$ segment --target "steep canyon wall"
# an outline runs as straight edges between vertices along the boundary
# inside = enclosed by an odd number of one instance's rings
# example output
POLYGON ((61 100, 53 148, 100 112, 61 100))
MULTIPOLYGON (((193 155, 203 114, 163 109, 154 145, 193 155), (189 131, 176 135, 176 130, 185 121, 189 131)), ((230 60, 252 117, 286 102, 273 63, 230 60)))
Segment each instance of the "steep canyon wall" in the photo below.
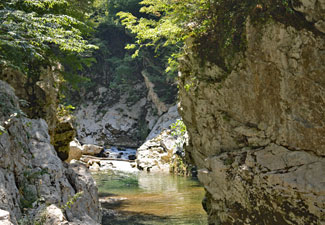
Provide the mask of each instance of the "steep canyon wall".
POLYGON ((267 22, 257 26, 252 24, 248 17, 244 30, 246 40, 246 50, 236 54, 231 71, 226 71, 212 63, 201 64, 198 54, 192 46, 191 40, 187 44, 187 53, 181 61, 180 76, 180 112, 188 129, 191 144, 187 149, 187 158, 198 166, 200 179, 207 192, 204 203, 211 224, 325 224, 325 80, 325 52, 324 19, 325 1, 302 1, 301 5, 294 9, 304 14, 308 21, 316 28, 318 32, 312 32, 307 29, 297 29, 271 19, 267 22))

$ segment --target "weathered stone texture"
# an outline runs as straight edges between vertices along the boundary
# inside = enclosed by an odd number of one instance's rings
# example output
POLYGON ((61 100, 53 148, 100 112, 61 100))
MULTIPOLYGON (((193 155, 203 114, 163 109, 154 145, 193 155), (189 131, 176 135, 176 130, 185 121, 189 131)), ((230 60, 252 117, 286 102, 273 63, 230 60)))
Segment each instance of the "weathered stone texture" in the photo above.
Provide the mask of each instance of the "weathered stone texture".
POLYGON ((263 25, 255 26, 246 21, 247 50, 243 53, 238 53, 235 57, 232 71, 227 73, 218 67, 208 63, 202 66, 188 43, 188 53, 181 62, 180 83, 180 96, 181 106, 179 110, 188 129, 191 144, 187 149, 187 155, 200 169, 200 179, 207 190, 206 204, 211 224, 292 224, 318 224, 325 223, 324 201, 325 185, 324 179, 325 175, 325 137, 325 37, 303 29, 299 31, 274 21, 270 21, 263 25), (190 88, 186 90, 185 85, 190 88))
POLYGON ((181 154, 183 150, 183 146, 186 141, 188 137, 187 134, 183 135, 172 135, 173 130, 170 126, 177 121, 180 117, 177 110, 177 105, 169 108, 169 110, 159 118, 157 122, 148 136, 146 142, 137 149, 136 162, 138 169, 147 171, 156 172, 160 171, 163 172, 177 172, 177 168, 172 168, 178 166, 174 165, 179 157, 177 154, 181 154))
POLYGON ((3 69, 0 74, 0 79, 10 84, 14 89, 15 95, 26 102, 25 104, 21 104, 21 108, 27 115, 30 118, 36 119, 41 118, 47 122, 49 132, 51 136, 51 141, 62 160, 66 159, 68 153, 70 140, 71 142, 75 136, 75 131, 70 118, 66 117, 62 118, 57 117, 58 99, 58 89, 60 82, 58 71, 61 69, 59 64, 55 67, 40 68, 39 76, 36 80, 33 76, 27 76, 16 70, 8 68, 3 69))
MULTIPOLYGON (((127 99, 128 95, 126 94, 122 95, 118 102, 114 102, 111 98, 111 90, 103 87, 99 87, 96 93, 90 92, 86 95, 88 99, 84 101, 84 104, 78 107, 75 114, 76 119, 77 139, 83 144, 93 144, 103 146, 108 146, 112 145, 121 146, 138 147, 141 141, 139 136, 140 122, 143 122, 143 128, 146 128, 146 124, 151 122, 146 121, 146 116, 155 122, 158 117, 153 115, 151 104, 144 97, 139 99, 133 104, 128 103, 127 99)), ((134 89, 138 90, 145 89, 144 85, 136 85, 134 89)))
MULTIPOLYGON (((60 211, 62 215, 67 214, 67 219, 61 224, 73 224, 72 222, 81 222, 78 224, 99 224, 101 216, 97 193, 97 189, 88 171, 84 169, 81 165, 68 165, 62 162, 58 157, 56 152, 50 142, 50 137, 47 124, 43 119, 27 119, 23 115, 15 114, 15 112, 19 112, 18 102, 11 87, 0 80, 0 96, 7 96, 7 98, 2 98, 2 103, 0 110, 0 125, 5 127, 5 132, 0 135, 0 209, 9 212, 10 216, 9 218, 10 222, 16 225, 18 222, 30 224, 34 224, 44 218, 50 218, 52 213, 46 214, 46 206, 53 205, 60 211), (63 211, 62 208, 76 193, 82 191, 82 196, 76 201, 71 209, 67 208, 63 211), (77 171, 72 174, 71 170, 75 171, 77 166, 81 172, 77 171), (83 208, 84 203, 87 207, 83 208)), ((53 224, 51 218, 43 224, 53 224)))
POLYGON ((138 169, 147 171, 156 172, 170 172, 170 165, 173 158, 177 150, 177 145, 176 147, 177 142, 182 141, 175 137, 171 136, 171 130, 163 130, 159 135, 152 139, 147 141, 141 146, 137 150, 137 157, 136 161, 138 169))

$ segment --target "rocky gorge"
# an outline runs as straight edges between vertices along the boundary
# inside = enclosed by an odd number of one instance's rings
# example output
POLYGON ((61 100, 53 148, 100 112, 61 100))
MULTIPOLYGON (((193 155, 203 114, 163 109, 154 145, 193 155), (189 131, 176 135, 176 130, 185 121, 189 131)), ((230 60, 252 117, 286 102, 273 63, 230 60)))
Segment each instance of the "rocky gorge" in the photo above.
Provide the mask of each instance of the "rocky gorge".
MULTIPOLYGON (((10 224, 101 224, 102 210, 100 204, 96 185, 89 171, 109 170, 120 169, 127 172, 135 172, 139 169, 148 171, 152 170, 169 172, 171 163, 176 150, 175 144, 179 141, 177 136, 173 137, 167 134, 171 132, 170 125, 179 118, 176 105, 170 108, 167 112, 161 111, 162 117, 157 116, 147 122, 151 128, 151 132, 146 143, 142 147, 136 163, 132 169, 129 162, 113 162, 86 157, 99 155, 111 143, 123 146, 133 147, 138 145, 137 139, 130 139, 128 135, 135 135, 130 128, 138 133, 137 121, 141 119, 142 114, 137 112, 145 105, 141 104, 126 105, 122 98, 121 102, 116 103, 117 107, 126 106, 126 112, 134 113, 133 123, 132 118, 120 112, 116 112, 116 106, 108 108, 107 116, 97 120, 93 114, 82 113, 88 118, 80 117, 80 113, 85 111, 82 107, 76 113, 76 119, 66 116, 56 120, 51 129, 45 120, 40 118, 30 119, 21 108, 22 100, 15 95, 16 90, 5 82, 0 81, 1 107, 1 133, 0 137, 1 155, 1 174, 2 178, 1 185, 1 223, 10 224), (80 138, 84 144, 80 144, 74 137, 82 137, 85 131, 77 128, 77 133, 73 128, 73 120, 78 122, 94 132, 85 133, 86 139, 80 138), (95 123, 109 123, 120 126, 114 128, 117 132, 112 132, 113 136, 105 134, 101 126, 95 123), (120 116, 121 120, 111 119, 112 114, 120 116), (128 126, 130 120, 133 124, 123 132, 124 126, 128 126), (93 126, 86 126, 90 119, 93 126), (99 140, 97 134, 106 138, 99 140), (52 131, 52 138, 48 131, 52 131), (52 140, 59 140, 57 144, 52 140), (150 140, 157 137, 157 140, 150 140)), ((41 89, 42 96, 50 96, 52 92, 41 89)), ((53 122, 53 117, 45 117, 49 122, 53 122)), ((24 91, 19 97, 26 98, 24 91)), ((56 94, 51 98, 55 102, 56 94)), ((97 103, 89 103, 90 107, 97 103)), ((133 152, 132 160, 136 158, 133 152)), ((146 99, 139 100, 146 103, 146 99)), ((37 100, 42 101, 41 96, 37 100)))
POLYGON ((147 137, 150 131, 153 130, 160 116, 162 116, 174 104, 166 103, 159 98, 155 90, 155 84, 150 81, 146 72, 142 70, 143 77, 136 82, 131 89, 135 92, 131 95, 126 92, 118 94, 100 83, 94 82, 95 87, 87 91, 82 102, 77 107, 74 113, 76 124, 77 137, 80 142, 86 144, 93 144, 103 146, 110 146, 110 145, 126 147, 139 147, 147 137))
MULTIPOLYGON (((142 9, 135 26, 154 15, 156 20, 133 32, 132 27, 124 28, 115 21, 115 10, 139 12, 138 0, 106 1, 88 22, 93 23, 101 12, 103 17, 91 39, 100 47, 98 51, 60 55, 52 42, 46 49, 56 56, 44 61, 37 59, 26 61, 21 69, 1 61, 6 56, 2 51, 7 36, 2 36, 2 25, 11 23, 0 23, 0 224, 16 225, 69 224, 139 224, 192 224, 285 225, 325 225, 325 4, 324 0, 275 0, 231 1, 227 0, 209 1, 148 1, 150 7, 142 9), (146 35, 154 34, 154 44, 147 46, 136 59, 124 47, 128 42, 145 43, 138 39, 143 29, 149 29, 146 35), (160 51, 157 37, 162 34, 166 45, 177 42, 182 52, 171 56, 178 57, 178 64, 167 57, 177 46, 160 51), (176 103, 176 91, 175 72, 169 78, 163 68, 167 62, 178 65, 178 98, 176 103), (94 63, 83 70, 80 65, 70 66, 79 60, 94 63), (201 207, 200 200, 204 193, 196 178, 189 180, 190 175, 197 176, 206 191, 201 207), (164 34, 164 29, 184 36, 173 39, 164 34), (143 15, 156 7, 152 15, 143 15), (150 47, 157 44, 155 51, 150 47), (160 28, 157 24, 167 25, 160 28)), ((0 3, 0 19, 6 19, 2 10, 8 6, 0 3)), ((44 6, 35 4, 31 9, 44 6)), ((31 0, 23 4, 33 4, 31 0)))
POLYGON ((325 144, 324 140, 325 130, 324 118, 325 106, 325 53, 324 18, 325 2, 305 0, 294 6, 295 13, 302 15, 295 22, 307 21, 313 29, 286 24, 276 19, 267 19, 267 22, 252 22, 252 17, 247 18, 242 33, 245 39, 246 49, 235 53, 231 60, 225 59, 226 63, 231 64, 231 69, 227 70, 220 64, 206 62, 202 65, 199 53, 195 47, 195 40, 188 40, 185 56, 181 59, 180 74, 180 113, 187 127, 189 135, 189 145, 186 149, 188 160, 194 163, 199 169, 199 178, 206 190, 204 206, 209 216, 209 224, 316 224, 325 224, 325 158, 325 144))

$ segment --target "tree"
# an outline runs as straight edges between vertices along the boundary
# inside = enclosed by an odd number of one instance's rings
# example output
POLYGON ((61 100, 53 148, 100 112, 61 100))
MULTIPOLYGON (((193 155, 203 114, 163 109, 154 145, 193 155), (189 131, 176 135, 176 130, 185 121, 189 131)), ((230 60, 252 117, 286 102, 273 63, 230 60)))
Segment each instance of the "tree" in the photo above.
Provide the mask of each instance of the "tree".
POLYGON ((249 16, 254 24, 260 24, 272 18, 282 23, 297 27, 297 22, 302 16, 294 12, 292 5, 299 4, 297 0, 253 0, 249 1, 227 0, 144 0, 139 3, 143 5, 139 12, 150 14, 150 18, 141 18, 129 12, 119 12, 118 14, 126 28, 136 35, 136 39, 135 43, 127 45, 127 49, 135 49, 134 56, 137 56, 140 50, 146 46, 155 46, 156 49, 170 45, 177 46, 177 49, 169 60, 175 70, 177 63, 175 59, 182 55, 184 42, 189 38, 193 39, 192 45, 202 62, 210 61, 216 64, 225 70, 230 71, 234 54, 245 49, 245 24, 249 16))
MULTIPOLYGON (((177 0, 143 0, 140 4, 144 5, 139 11, 152 16, 148 18, 139 18, 129 12, 120 12, 117 14, 120 18, 124 26, 136 35, 136 42, 125 47, 128 49, 135 49, 134 57, 138 55, 140 50, 144 47, 155 46, 156 50, 161 47, 165 47, 170 45, 177 46, 176 51, 169 60, 170 64, 176 66, 177 64, 174 59, 178 57, 184 42, 195 30, 199 29, 194 21, 198 18, 198 14, 202 12, 208 8, 207 0, 185 0, 181 1, 177 0)), ((166 70, 176 69, 171 67, 166 70)))
POLYGON ((5 67, 13 67, 28 74, 30 70, 30 65, 36 62, 50 65, 54 62, 60 61, 59 55, 63 53, 66 54, 73 53, 78 55, 95 48, 95 46, 88 43, 83 36, 87 34, 89 27, 86 23, 81 21, 86 19, 82 11, 91 1, 86 0, 80 1, 52 0, 3 0, 0 4, 0 66, 5 67))

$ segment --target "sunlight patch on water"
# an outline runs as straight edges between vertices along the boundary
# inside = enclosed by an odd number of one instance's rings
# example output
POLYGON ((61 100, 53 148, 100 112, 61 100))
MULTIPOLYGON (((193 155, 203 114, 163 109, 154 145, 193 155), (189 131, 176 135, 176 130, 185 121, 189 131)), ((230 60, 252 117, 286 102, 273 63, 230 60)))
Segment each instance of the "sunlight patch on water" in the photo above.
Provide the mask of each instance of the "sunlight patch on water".
POLYGON ((118 173, 110 171, 106 173, 95 174, 95 178, 98 186, 103 207, 113 210, 120 215, 108 218, 103 224, 132 224, 136 225, 147 224, 155 225, 164 224, 175 224, 192 225, 207 224, 207 218, 206 214, 202 208, 201 202, 204 195, 204 189, 199 185, 198 181, 190 178, 181 177, 168 174, 150 174, 143 172, 134 174, 118 173))

